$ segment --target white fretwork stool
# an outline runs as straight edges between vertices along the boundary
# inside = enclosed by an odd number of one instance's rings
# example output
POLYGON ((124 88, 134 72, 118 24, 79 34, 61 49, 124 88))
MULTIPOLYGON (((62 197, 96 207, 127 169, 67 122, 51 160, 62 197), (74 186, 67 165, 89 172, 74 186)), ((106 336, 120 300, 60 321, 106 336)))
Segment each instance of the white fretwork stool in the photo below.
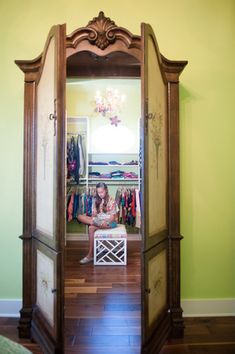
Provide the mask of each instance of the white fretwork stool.
POLYGON ((117 228, 107 229, 99 229, 95 231, 94 238, 94 265, 127 265, 127 235, 126 230, 124 225, 118 224, 117 228))

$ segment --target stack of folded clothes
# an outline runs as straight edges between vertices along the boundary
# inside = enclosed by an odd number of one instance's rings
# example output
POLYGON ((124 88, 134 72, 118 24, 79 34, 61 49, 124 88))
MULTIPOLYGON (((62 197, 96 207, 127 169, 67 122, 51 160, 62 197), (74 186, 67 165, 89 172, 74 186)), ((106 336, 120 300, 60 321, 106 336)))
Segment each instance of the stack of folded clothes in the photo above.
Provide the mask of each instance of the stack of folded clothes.
POLYGON ((116 161, 109 161, 109 165, 120 165, 122 164, 116 161))
POLYGON ((95 172, 89 172, 89 177, 92 178, 109 179, 134 179, 138 178, 138 175, 134 172, 127 172, 119 170, 108 173, 104 173, 102 174, 99 172, 93 171, 95 172))
POLYGON ((99 162, 89 161, 89 165, 102 165, 100 166, 105 165, 138 165, 138 161, 136 160, 132 160, 128 162, 122 163, 119 162, 114 160, 112 160, 108 162, 104 162, 98 161, 99 162))
POLYGON ((138 165, 138 161, 136 160, 132 160, 129 162, 123 163, 123 165, 138 165))
POLYGON ((106 162, 97 162, 89 161, 89 165, 108 165, 108 163, 106 162))

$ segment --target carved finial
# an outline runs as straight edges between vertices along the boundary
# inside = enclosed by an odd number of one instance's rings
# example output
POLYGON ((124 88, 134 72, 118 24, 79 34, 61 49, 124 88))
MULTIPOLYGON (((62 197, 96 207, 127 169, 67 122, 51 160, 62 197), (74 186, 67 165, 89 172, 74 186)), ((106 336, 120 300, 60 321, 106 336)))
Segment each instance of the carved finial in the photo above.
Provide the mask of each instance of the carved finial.
POLYGON ((103 50, 109 46, 107 45, 109 45, 115 42, 116 38, 114 31, 117 27, 114 21, 110 20, 110 18, 105 17, 104 12, 100 11, 99 15, 91 20, 88 24, 87 27, 91 29, 91 31, 88 36, 88 38, 89 42, 95 45, 99 48, 103 50))

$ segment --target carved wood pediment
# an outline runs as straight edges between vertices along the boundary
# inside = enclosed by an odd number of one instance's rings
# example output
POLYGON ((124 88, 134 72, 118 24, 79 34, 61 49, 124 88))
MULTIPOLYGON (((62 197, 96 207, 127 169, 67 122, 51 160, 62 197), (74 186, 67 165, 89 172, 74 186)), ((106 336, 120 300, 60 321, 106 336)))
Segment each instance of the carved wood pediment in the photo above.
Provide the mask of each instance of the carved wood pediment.
POLYGON ((116 38, 115 31, 117 27, 114 21, 113 21, 109 18, 105 17, 104 13, 101 10, 98 16, 99 17, 95 17, 88 23, 87 28, 91 29, 91 30, 88 36, 88 39, 91 44, 95 44, 98 48, 103 49, 107 48, 110 44, 114 43, 116 38))
POLYGON ((76 48, 82 42, 87 40, 90 44, 95 46, 99 50, 103 51, 111 45, 117 43, 118 41, 123 43, 126 48, 135 48, 139 50, 141 49, 140 40, 140 36, 132 35, 127 29, 117 26, 114 21, 109 18, 105 16, 103 11, 100 11, 98 16, 93 18, 85 27, 79 28, 69 35, 67 36, 66 43, 66 48, 76 48))

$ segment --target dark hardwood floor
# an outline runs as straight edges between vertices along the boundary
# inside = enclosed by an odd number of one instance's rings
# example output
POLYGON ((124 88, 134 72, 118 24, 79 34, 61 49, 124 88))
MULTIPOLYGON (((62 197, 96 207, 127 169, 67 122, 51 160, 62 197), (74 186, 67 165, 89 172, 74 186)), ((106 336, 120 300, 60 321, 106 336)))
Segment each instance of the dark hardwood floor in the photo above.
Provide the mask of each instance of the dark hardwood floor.
POLYGON ((66 354, 73 353, 89 354, 120 353, 124 354, 139 353, 140 339, 140 302, 140 243, 137 241, 132 241, 128 243, 128 266, 109 266, 79 265, 79 259, 85 255, 87 250, 87 243, 83 242, 68 244, 67 250, 65 280, 65 302, 66 334, 66 354))
MULTIPOLYGON (((66 354, 140 354, 140 262, 138 242, 133 241, 128 243, 128 266, 106 266, 80 265, 79 260, 86 252, 87 243, 83 242, 69 242, 66 252, 65 287, 65 342, 66 354)), ((235 354, 235 317, 212 317, 210 318, 185 318, 185 337, 181 339, 170 339, 159 354, 235 354)), ((28 340, 18 339, 17 334, 18 319, 12 318, 0 318, 0 334, 24 345, 35 354, 42 354, 40 348, 28 340)))
POLYGON ((161 354, 231 354, 235 354, 235 317, 209 317, 205 318, 199 317, 201 318, 185 318, 185 335, 183 339, 172 339, 168 341, 160 353, 161 354))
MULTIPOLYGON (((235 354, 235 317, 222 317, 216 318, 213 317, 209 318, 186 318, 185 321, 186 328, 185 329, 185 337, 182 339, 168 341, 162 350, 159 354, 235 354)), ((43 354, 38 345, 33 343, 28 340, 18 338, 17 332, 18 318, 0 318, 0 333, 14 341, 20 343, 35 354, 43 354)), ((84 350, 78 351, 67 348, 66 354, 73 353, 89 353, 96 354, 100 353, 105 354, 112 354, 113 347, 106 348, 106 351, 98 351, 94 346, 92 350, 86 350, 84 345, 84 350)), ((121 354, 125 353, 119 345, 119 352, 117 347, 115 350, 121 354)), ((137 353, 130 350, 126 354, 137 353)), ((70 331, 68 322, 67 332, 70 331)))
MULTIPOLYGON (((0 320, 0 334, 10 339, 15 342, 19 343, 35 354, 43 354, 42 350, 40 348, 37 344, 31 342, 30 340, 18 338, 18 332, 17 328, 19 319, 17 318, 7 318, 1 317, 0 320)), ((1 349, 0 347, 0 351, 1 353, 1 349)), ((7 354, 10 352, 6 353, 7 354)))

